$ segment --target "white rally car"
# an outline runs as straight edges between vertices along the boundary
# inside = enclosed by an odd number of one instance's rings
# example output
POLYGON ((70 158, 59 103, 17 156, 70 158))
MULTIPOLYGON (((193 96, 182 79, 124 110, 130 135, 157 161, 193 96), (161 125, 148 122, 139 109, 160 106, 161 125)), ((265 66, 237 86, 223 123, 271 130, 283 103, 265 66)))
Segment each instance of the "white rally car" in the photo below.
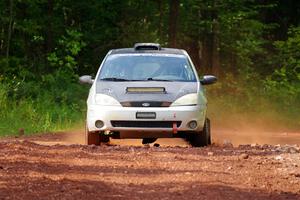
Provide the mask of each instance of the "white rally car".
POLYGON ((207 101, 203 89, 203 85, 207 85, 216 82, 216 77, 209 75, 203 77, 203 79, 199 79, 195 68, 189 56, 185 50, 169 48, 162 48, 159 44, 149 43, 138 43, 132 48, 115 49, 108 52, 101 65, 94 80, 91 76, 86 75, 80 77, 80 82, 92 84, 89 94, 87 102, 86 137, 86 143, 98 145, 102 142, 109 142, 109 137, 120 138, 142 138, 144 143, 150 143, 161 137, 180 137, 185 138, 194 146, 205 146, 211 144, 210 129, 210 122, 206 115, 207 105, 207 101))

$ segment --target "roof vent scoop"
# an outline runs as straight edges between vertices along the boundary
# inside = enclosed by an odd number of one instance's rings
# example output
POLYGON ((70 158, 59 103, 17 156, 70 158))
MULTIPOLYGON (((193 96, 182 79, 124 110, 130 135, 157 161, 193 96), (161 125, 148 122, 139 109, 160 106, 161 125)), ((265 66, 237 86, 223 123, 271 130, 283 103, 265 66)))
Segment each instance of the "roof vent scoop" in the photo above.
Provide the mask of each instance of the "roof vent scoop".
POLYGON ((161 50, 161 48, 160 44, 156 43, 137 43, 134 45, 134 49, 137 50, 161 50))

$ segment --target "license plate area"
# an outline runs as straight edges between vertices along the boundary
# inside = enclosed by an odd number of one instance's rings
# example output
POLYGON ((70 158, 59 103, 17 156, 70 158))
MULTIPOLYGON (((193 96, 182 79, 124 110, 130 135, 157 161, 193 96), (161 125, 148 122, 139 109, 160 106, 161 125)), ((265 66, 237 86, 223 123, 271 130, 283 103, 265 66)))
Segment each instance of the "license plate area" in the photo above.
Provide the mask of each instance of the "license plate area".
POLYGON ((136 119, 156 119, 156 113, 154 112, 136 112, 136 119))

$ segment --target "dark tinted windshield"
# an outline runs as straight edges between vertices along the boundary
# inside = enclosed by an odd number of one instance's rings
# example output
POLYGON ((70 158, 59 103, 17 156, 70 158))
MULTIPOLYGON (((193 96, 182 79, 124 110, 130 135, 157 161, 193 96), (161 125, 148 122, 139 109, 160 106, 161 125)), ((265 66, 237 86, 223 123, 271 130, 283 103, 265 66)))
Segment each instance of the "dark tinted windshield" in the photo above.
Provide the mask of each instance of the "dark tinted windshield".
POLYGON ((109 81, 140 81, 144 80, 153 81, 184 81, 193 82, 197 80, 191 66, 186 56, 182 55, 165 55, 143 54, 117 54, 108 56, 101 70, 99 75, 98 80, 109 81))

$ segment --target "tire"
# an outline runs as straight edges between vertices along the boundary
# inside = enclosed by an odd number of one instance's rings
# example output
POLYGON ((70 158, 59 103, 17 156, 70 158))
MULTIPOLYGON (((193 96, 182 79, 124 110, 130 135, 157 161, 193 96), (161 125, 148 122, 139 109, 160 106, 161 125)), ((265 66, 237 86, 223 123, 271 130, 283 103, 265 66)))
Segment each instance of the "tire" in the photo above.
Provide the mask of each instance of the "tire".
POLYGON ((156 138, 143 138, 142 140, 142 144, 148 144, 153 143, 158 139, 156 138))
POLYGON ((101 143, 109 143, 110 141, 110 137, 106 135, 105 135, 102 133, 99 134, 100 142, 101 143))
POLYGON ((104 135, 102 132, 96 132, 98 131, 93 132, 89 132, 86 126, 85 137, 85 143, 88 145, 100 145, 102 143, 108 143, 110 140, 109 136, 104 135))
POLYGON ((188 139, 190 143, 193 147, 202 147, 207 146, 211 144, 210 126, 210 121, 207 117, 202 131, 198 132, 191 133, 191 134, 188 138, 188 139))
POLYGON ((85 136, 85 141, 86 145, 100 145, 100 136, 99 132, 89 132, 87 128, 86 127, 85 136))

